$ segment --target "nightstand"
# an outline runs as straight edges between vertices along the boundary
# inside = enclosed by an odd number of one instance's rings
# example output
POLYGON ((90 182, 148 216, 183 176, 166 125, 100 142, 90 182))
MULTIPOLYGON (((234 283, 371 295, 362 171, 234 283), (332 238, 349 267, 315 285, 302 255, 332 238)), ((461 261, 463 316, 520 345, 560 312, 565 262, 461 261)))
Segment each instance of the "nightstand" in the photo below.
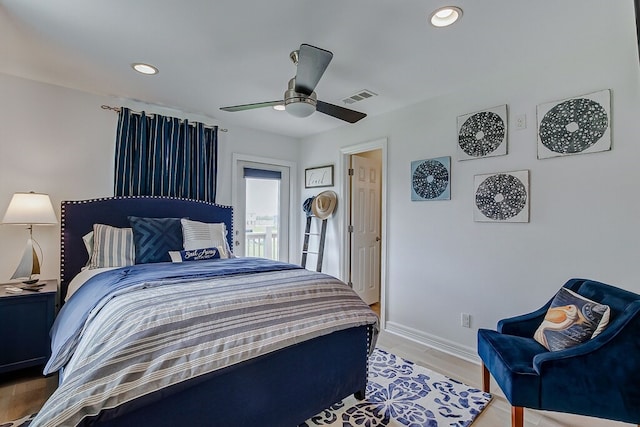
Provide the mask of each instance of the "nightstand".
POLYGON ((8 286, 15 286, 21 284, 0 284, 0 348, 0 373, 11 371, 23 368, 45 364, 50 354, 50 340, 49 333, 55 317, 57 289, 58 285, 57 280, 41 280, 46 284, 37 292, 27 291, 17 294, 7 293, 4 289, 8 286))

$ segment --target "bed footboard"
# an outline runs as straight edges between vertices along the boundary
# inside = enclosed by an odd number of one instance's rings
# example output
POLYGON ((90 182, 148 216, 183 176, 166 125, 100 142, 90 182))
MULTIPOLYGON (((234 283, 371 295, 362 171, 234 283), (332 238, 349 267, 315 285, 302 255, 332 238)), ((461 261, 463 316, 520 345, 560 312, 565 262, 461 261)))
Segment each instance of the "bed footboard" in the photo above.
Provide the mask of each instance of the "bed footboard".
POLYGON ((290 427, 295 426, 339 401, 352 394, 363 399, 367 380, 367 365, 369 334, 369 327, 363 326, 332 333, 262 356, 169 388, 103 412, 96 418, 88 419, 81 425, 95 425, 115 427, 150 425, 157 427, 183 425, 209 427, 225 427, 263 425, 273 427, 290 427))

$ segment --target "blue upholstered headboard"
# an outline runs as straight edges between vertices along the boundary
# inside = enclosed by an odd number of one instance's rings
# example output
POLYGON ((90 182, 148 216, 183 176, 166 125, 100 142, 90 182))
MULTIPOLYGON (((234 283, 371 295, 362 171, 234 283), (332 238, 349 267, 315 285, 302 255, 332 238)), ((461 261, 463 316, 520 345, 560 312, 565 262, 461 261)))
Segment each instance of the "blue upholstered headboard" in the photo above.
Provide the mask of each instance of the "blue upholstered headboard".
POLYGON ((131 197, 115 197, 76 201, 62 201, 61 206, 61 238, 60 301, 64 301, 69 282, 79 273, 88 260, 88 255, 82 237, 93 229, 93 224, 97 223, 120 227, 129 227, 128 216, 160 218, 164 217, 183 218, 204 222, 225 222, 228 231, 227 240, 231 249, 233 249, 233 207, 193 200, 167 197, 141 196, 131 197))

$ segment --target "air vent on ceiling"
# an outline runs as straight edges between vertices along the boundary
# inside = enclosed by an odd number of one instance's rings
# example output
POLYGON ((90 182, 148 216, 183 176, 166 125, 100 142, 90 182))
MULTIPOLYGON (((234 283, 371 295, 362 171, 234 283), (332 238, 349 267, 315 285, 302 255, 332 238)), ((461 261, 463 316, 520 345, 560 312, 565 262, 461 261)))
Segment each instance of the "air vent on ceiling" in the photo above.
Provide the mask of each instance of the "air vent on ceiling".
POLYGON ((343 103, 348 104, 352 104, 362 100, 370 98, 378 95, 370 90, 364 89, 360 91, 359 91, 352 95, 343 99, 342 100, 343 103))

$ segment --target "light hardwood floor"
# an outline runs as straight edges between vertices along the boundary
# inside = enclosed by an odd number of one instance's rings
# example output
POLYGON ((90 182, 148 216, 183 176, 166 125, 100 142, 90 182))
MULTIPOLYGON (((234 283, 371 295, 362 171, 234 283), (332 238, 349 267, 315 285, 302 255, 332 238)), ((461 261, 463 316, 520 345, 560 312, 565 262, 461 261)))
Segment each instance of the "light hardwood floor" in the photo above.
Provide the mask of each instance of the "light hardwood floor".
POLYGON ((0 423, 17 419, 30 414, 37 412, 57 387, 57 374, 46 378, 41 375, 42 367, 36 367, 0 375, 0 423))
MULTIPOLYGON (((37 369, 29 369, 12 374, 0 376, 0 423, 19 418, 37 411, 56 388, 57 378, 53 376, 46 378, 42 377, 37 369)), ((481 373, 478 365, 441 352, 406 339, 382 332, 378 341, 378 347, 423 366, 475 387, 481 388, 481 373)), ((525 427, 613 427, 632 426, 627 424, 598 419, 558 413, 536 411, 525 409, 525 427)), ((510 427, 510 407, 504 398, 500 396, 498 386, 492 383, 494 399, 473 424, 473 427, 510 427)))

